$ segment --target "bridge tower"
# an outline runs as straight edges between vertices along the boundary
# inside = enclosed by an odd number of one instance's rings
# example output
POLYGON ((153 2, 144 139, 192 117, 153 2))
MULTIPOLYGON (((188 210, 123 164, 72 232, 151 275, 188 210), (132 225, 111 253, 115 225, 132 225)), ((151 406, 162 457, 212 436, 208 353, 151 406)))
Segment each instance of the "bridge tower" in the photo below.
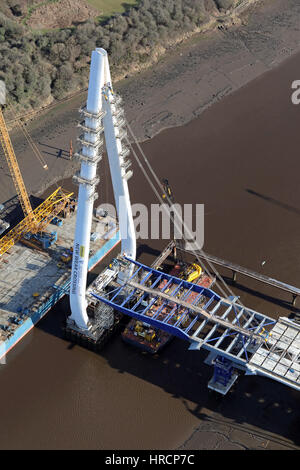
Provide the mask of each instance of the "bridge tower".
POLYGON ((71 315, 67 322, 74 322, 78 328, 86 332, 89 328, 89 319, 87 313, 86 286, 88 267, 91 227, 94 201, 97 197, 96 188, 99 182, 97 174, 97 165, 101 158, 104 145, 103 132, 105 137, 105 142, 110 168, 117 214, 119 219, 121 239, 121 252, 134 260, 136 256, 136 241, 131 207, 127 181, 132 174, 128 158, 129 150, 122 144, 122 140, 126 134, 123 128, 125 121, 121 107, 121 99, 113 93, 107 52, 103 49, 98 48, 92 52, 87 102, 86 107, 80 110, 84 119, 81 125, 83 133, 79 138, 81 149, 76 155, 81 162, 80 172, 74 177, 74 181, 79 185, 77 214, 73 254, 70 293, 71 315))

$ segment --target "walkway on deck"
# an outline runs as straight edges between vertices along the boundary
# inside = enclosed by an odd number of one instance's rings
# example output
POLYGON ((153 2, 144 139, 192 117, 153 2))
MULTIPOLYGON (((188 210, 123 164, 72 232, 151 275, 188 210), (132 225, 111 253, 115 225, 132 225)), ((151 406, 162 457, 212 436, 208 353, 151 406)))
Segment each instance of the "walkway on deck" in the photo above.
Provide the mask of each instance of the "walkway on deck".
MULTIPOLYGON (((300 295, 300 289, 298 288, 282 282, 270 277, 253 271, 233 263, 203 252, 204 251, 197 251, 192 253, 195 254, 201 259, 206 260, 214 264, 228 269, 233 272, 233 280, 236 281, 236 273, 238 273, 254 279, 274 287, 292 294, 293 298, 293 305, 294 305, 296 297, 300 295)), ((178 248, 177 249, 185 252, 191 254, 189 250, 178 248)))

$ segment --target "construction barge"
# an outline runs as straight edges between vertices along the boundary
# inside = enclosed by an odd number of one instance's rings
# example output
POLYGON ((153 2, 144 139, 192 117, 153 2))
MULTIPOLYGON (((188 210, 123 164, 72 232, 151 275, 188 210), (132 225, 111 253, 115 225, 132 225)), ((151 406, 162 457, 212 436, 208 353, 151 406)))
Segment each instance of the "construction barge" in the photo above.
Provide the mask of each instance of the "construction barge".
MULTIPOLYGON (((69 291, 76 211, 65 218, 61 218, 59 225, 49 224, 48 229, 49 234, 56 233, 54 243, 46 249, 39 249, 20 242, 16 244, 6 253, 2 256, 0 264, 0 361, 4 362, 6 354, 57 304, 57 302, 69 291)), ((89 272, 114 249, 120 241, 119 228, 115 220, 108 216, 100 218, 93 216, 88 267, 89 272)), ((57 220, 53 221, 57 224, 57 220)))

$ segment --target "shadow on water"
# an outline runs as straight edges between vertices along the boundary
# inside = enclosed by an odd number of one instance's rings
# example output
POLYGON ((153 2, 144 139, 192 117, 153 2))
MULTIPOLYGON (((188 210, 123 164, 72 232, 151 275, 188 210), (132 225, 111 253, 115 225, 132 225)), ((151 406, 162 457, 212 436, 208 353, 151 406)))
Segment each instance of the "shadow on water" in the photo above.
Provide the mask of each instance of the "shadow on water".
MULTIPOLYGON (((183 403, 187 411, 204 423, 210 423, 217 419, 221 421, 230 422, 246 432, 268 432, 290 441, 300 447, 299 425, 300 421, 298 393, 281 384, 262 377, 250 376, 241 376, 227 396, 223 397, 211 393, 206 386, 213 373, 213 368, 203 363, 208 354, 206 350, 195 351, 188 351, 188 342, 175 338, 162 350, 158 354, 152 355, 143 352, 123 342, 118 332, 111 339, 100 352, 96 353, 89 351, 90 354, 97 354, 104 358, 110 366, 121 374, 126 373, 157 386, 183 403)), ((63 338, 62 326, 69 309, 68 297, 65 296, 52 310, 51 314, 39 323, 37 327, 50 334, 63 338)), ((238 283, 238 288, 259 296, 271 302, 276 303, 280 302, 272 297, 263 295, 238 283)), ((143 244, 139 249, 140 254, 149 253, 157 255, 157 251, 143 244)), ((81 347, 66 341, 66 349, 71 350, 81 347)), ((89 282, 97 275, 91 272, 89 282)), ((96 269, 99 273, 106 263, 96 269)))
MULTIPOLYGON (((147 382, 162 389, 174 399, 179 400, 183 403, 187 411, 197 418, 202 424, 214 422, 218 418, 222 424, 222 419, 240 427, 241 430, 255 434, 259 430, 279 436, 290 441, 296 446, 300 446, 299 425, 300 425, 299 400, 296 392, 280 384, 262 377, 251 376, 241 376, 225 398, 211 393, 207 387, 207 383, 212 378, 213 368, 203 363, 207 355, 207 351, 189 351, 187 343, 182 340, 175 338, 158 354, 152 355, 143 352, 123 342, 119 334, 116 334, 106 346, 98 353, 88 352, 99 355, 107 361, 108 365, 120 374, 129 374, 142 381, 147 382)), ((67 342, 67 349, 71 350, 82 347, 67 342)), ((59 310, 56 317, 60 316, 59 310)))
MULTIPOLYGON (((227 285, 235 288, 242 292, 249 294, 254 297, 258 298, 287 309, 294 315, 300 315, 300 308, 295 305, 293 306, 291 301, 283 299, 273 295, 269 295, 265 293, 257 291, 257 288, 251 288, 240 282, 235 281, 231 278, 226 276, 222 276, 227 285)), ((278 291, 278 295, 280 295, 279 290, 278 291)))
POLYGON ((148 245, 144 244, 140 244, 137 248, 137 250, 136 255, 138 260, 143 254, 147 254, 155 257, 155 258, 159 256, 161 252, 160 250, 156 249, 153 248, 148 245))
POLYGON ((295 214, 300 215, 300 209, 294 207, 288 204, 283 203, 274 198, 264 195, 255 191, 251 189, 246 189, 246 191, 250 194, 258 197, 274 205, 278 206, 287 210, 295 214))
POLYGON ((214 370, 203 362, 207 355, 206 351, 188 352, 187 343, 176 338, 161 352, 155 356, 146 355, 133 350, 130 346, 118 344, 121 340, 117 339, 111 344, 102 353, 112 367, 116 368, 121 373, 129 373, 162 388, 174 398, 181 400, 185 405, 187 410, 202 421, 209 421, 215 413, 238 424, 251 425, 281 436, 292 441, 296 446, 300 445, 300 439, 298 430, 300 422, 299 403, 295 392, 280 384, 261 377, 241 377, 227 395, 223 397, 211 393, 207 387, 208 382, 212 376, 214 370), (111 354, 111 348, 119 348, 122 354, 111 354))

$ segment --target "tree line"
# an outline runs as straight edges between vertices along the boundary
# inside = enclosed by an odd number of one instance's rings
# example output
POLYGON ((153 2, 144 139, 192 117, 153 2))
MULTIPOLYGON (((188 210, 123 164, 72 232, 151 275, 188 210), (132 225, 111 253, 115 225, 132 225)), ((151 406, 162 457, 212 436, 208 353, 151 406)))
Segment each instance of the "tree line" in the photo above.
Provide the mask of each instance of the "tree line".
POLYGON ((87 85, 91 51, 96 47, 102 47, 108 51, 113 75, 119 74, 127 68, 129 64, 139 64, 147 61, 157 46, 164 45, 169 41, 202 25, 209 20, 211 13, 214 9, 225 10, 231 7, 235 0, 141 0, 136 6, 128 9, 125 13, 116 15, 104 21, 96 20, 89 20, 77 26, 43 32, 30 30, 23 25, 9 18, 0 11, 0 79, 4 80, 11 100, 23 109, 37 107, 54 99, 59 99, 87 85))

